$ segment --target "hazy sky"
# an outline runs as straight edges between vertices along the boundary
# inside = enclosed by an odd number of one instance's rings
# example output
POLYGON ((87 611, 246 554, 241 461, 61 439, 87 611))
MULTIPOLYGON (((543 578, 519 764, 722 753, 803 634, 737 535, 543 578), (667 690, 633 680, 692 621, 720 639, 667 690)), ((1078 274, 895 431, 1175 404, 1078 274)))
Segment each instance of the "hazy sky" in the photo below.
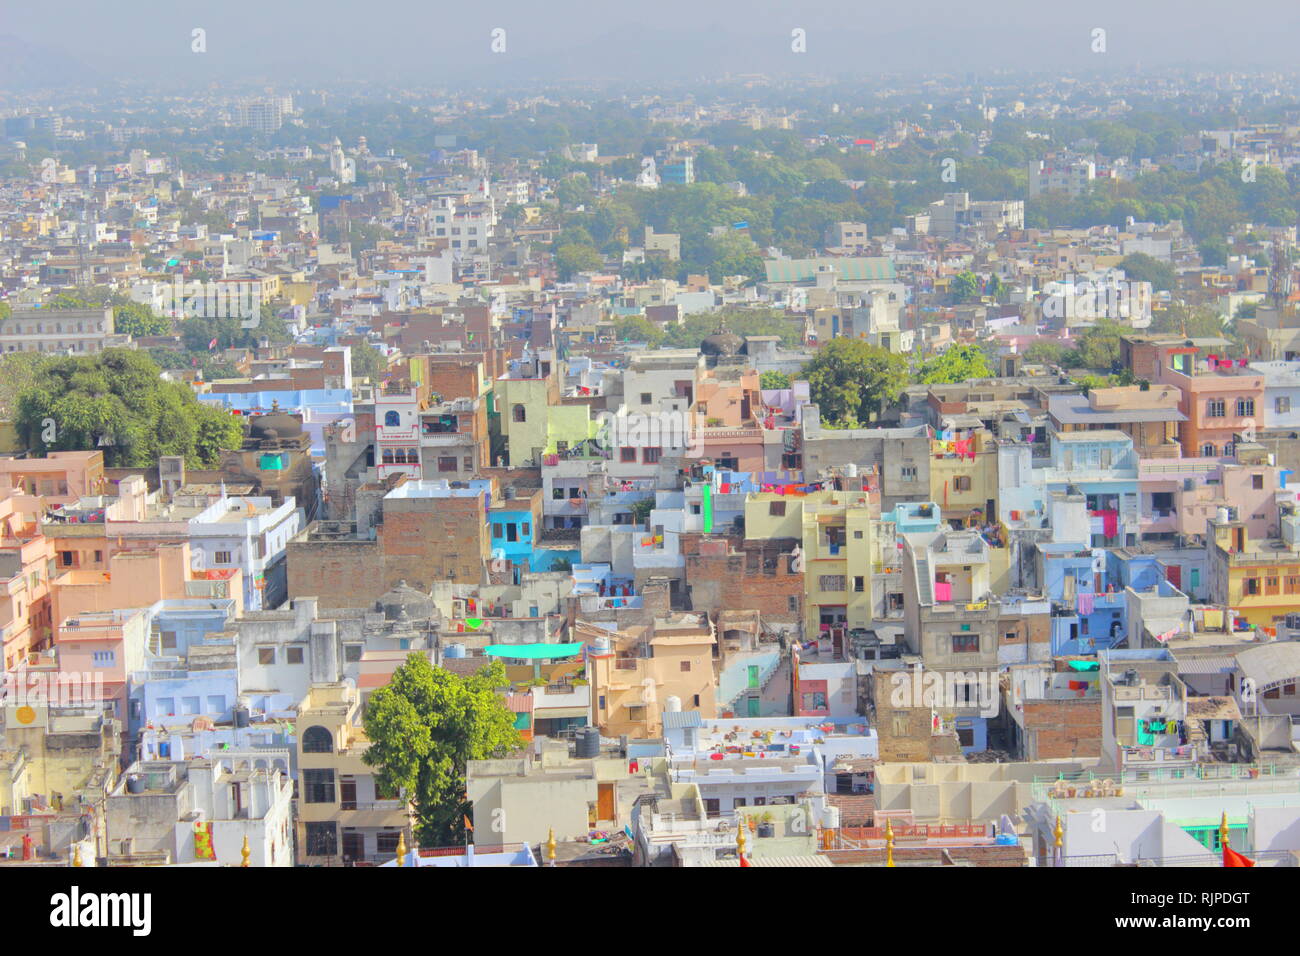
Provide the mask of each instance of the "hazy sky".
POLYGON ((765 0, 498 0, 450 3, 443 0, 167 0, 65 0, 61 3, 9 3, 0 18, 0 83, 82 74, 178 83, 269 79, 283 82, 322 83, 334 79, 519 83, 523 78, 678 80, 735 72, 855 74, 902 71, 986 73, 999 68, 1047 71, 1133 70, 1185 64, 1227 70, 1291 68, 1300 38, 1300 3, 1295 0, 1100 0, 1067 6, 1056 0, 812 0, 796 3, 765 0), (206 29, 207 53, 191 53, 191 30, 206 29), (490 52, 491 30, 506 30, 506 53, 490 52), (791 52, 791 31, 806 30, 807 53, 791 52), (1091 52, 1093 28, 1106 29, 1106 53, 1091 52))

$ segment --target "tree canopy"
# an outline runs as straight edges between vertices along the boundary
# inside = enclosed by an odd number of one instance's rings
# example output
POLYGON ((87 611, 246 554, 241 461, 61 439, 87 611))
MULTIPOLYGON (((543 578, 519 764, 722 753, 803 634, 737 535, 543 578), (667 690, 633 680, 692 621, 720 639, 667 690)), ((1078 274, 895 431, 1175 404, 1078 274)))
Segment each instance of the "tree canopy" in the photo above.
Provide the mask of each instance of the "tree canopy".
POLYGON ((109 349, 94 356, 50 357, 18 395, 15 425, 30 452, 42 454, 52 450, 102 449, 108 467, 135 467, 155 465, 160 455, 181 455, 191 467, 210 467, 219 463, 222 450, 241 447, 242 435, 241 421, 222 409, 200 403, 188 385, 161 380, 159 367, 148 355, 125 349, 109 349), (49 440, 49 424, 53 424, 53 439, 49 440))
POLYGON ((822 422, 831 427, 856 427, 868 425, 889 402, 895 401, 908 381, 907 361, 901 356, 859 340, 836 338, 823 345, 801 375, 809 381, 811 400, 819 406, 822 422))
POLYGON ((401 792, 411 801, 417 817, 416 834, 421 846, 449 845, 464 840, 464 817, 470 808, 466 798, 466 767, 469 760, 504 757, 522 745, 512 714, 496 690, 509 684, 503 664, 495 662, 467 677, 433 666, 423 654, 412 653, 393 675, 390 683, 371 694, 364 718, 364 729, 370 744, 362 760, 376 770, 377 783, 388 792, 401 792))
POLYGON ((924 384, 946 384, 957 383, 973 379, 990 377, 995 374, 983 349, 973 344, 963 344, 952 346, 922 364, 919 374, 919 381, 924 384))

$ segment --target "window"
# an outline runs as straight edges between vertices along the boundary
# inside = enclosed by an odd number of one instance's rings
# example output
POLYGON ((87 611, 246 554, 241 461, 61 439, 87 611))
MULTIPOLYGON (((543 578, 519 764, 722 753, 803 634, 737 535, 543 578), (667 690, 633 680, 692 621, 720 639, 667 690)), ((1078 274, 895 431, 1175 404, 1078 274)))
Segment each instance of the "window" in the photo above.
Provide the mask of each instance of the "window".
POLYGON ((359 644, 349 644, 344 647, 345 653, 345 661, 349 663, 355 663, 360 661, 362 656, 363 645, 359 644))
POLYGON ((527 421, 526 414, 526 407, 522 404, 517 404, 513 406, 512 415, 513 421, 522 423, 527 421))
POLYGON ((439 472, 453 472, 457 470, 457 459, 453 456, 444 456, 437 459, 437 468, 439 472))
POLYGON ((175 716, 175 702, 174 698, 159 698, 157 702, 157 707, 159 715, 175 716))
POLYGON ((378 853, 384 855, 397 853, 400 840, 400 831, 383 831, 376 835, 376 848, 378 853))
POLYGON ((523 522, 520 527, 521 538, 526 539, 529 537, 531 530, 531 526, 530 522, 523 522))
POLYGON ((799 608, 799 600, 797 596, 787 596, 787 603, 788 611, 793 612, 798 612, 799 608))
POLYGON ((915 481, 917 478, 917 468, 914 466, 901 466, 901 479, 904 481, 915 481))
POLYGON ((1202 446, 1201 453, 1202 457, 1216 457, 1216 446, 1210 443, 1207 443, 1202 446))
POLYGON ((257 652, 259 665, 274 665, 276 660, 276 649, 273 647, 258 647, 257 652))
POLYGON ((1243 580, 1243 595, 1260 595, 1260 580, 1256 578, 1252 578, 1243 580))
POLYGON ((976 633, 964 633, 951 636, 952 653, 956 654, 979 653, 979 635, 976 633))
POLYGON ((503 537, 503 525, 500 523, 493 523, 492 528, 492 534, 493 538, 499 539, 503 537))
POLYGON ((1261 474, 1255 474, 1251 476, 1252 486, 1253 490, 1262 490, 1264 487, 1264 476, 1261 474))
POLYGON ((385 427, 400 427, 400 414, 394 410, 390 410, 385 413, 384 424, 385 427))
POLYGON ((1255 403, 1253 399, 1239 398, 1236 403, 1236 415, 1239 417, 1247 417, 1254 416, 1255 412, 1255 403))
POLYGON ((286 653, 286 663, 293 665, 300 665, 304 663, 304 648, 300 647, 288 647, 286 653))
POLYGON ((620 447, 620 462, 625 463, 635 463, 637 459, 636 448, 628 446, 620 447))
POLYGON ((773 501, 769 503, 769 516, 782 517, 786 515, 786 502, 782 501, 773 501))
POLYGON ((332 856, 337 854, 337 825, 333 822, 306 822, 305 827, 306 853, 310 856, 332 856))
POLYGON ((177 649, 177 635, 175 631, 161 632, 160 646, 164 651, 177 649))
POLYGON ((680 672, 689 672, 691 669, 691 662, 688 660, 684 660, 680 662, 680 672))
POLYGON ((842 575, 821 575, 819 578, 819 590, 829 592, 837 592, 846 590, 846 578, 842 575))
POLYGON ((652 400, 652 393, 640 393, 640 403, 643 405, 647 405, 651 404, 652 400))
POLYGON ((1290 397, 1286 396, 1280 396, 1275 398, 1275 413, 1289 413, 1291 409, 1291 404, 1290 397))
POLYGON ((642 456, 643 463, 648 464, 658 463, 661 457, 661 448, 657 447, 648 447, 643 449, 642 456))
POLYGON ((953 477, 953 491, 967 491, 971 489, 971 476, 961 475, 953 477))
POLYGON ((1209 399, 1206 405, 1206 417, 1211 418, 1218 418, 1225 417, 1226 413, 1226 402, 1222 399, 1209 399))
POLYGON ((335 782, 333 769, 305 769, 301 771, 304 802, 309 803, 335 803, 335 782))
POLYGON ((557 486, 553 490, 552 494, 553 500, 563 500, 566 498, 565 489, 557 486))
POLYGON ((93 663, 95 667, 105 667, 112 666, 115 661, 115 651, 94 651, 92 655, 93 663))
POLYGON ((228 565, 232 563, 231 557, 232 553, 228 551, 217 551, 214 555, 214 560, 216 564, 223 565, 228 565))
POLYGON ((333 741, 331 732, 325 727, 317 725, 307 728, 304 732, 302 738, 302 752, 307 753, 333 753, 333 741))
POLYGON ((865 576, 854 576, 854 587, 853 589, 855 593, 863 593, 865 590, 865 576))

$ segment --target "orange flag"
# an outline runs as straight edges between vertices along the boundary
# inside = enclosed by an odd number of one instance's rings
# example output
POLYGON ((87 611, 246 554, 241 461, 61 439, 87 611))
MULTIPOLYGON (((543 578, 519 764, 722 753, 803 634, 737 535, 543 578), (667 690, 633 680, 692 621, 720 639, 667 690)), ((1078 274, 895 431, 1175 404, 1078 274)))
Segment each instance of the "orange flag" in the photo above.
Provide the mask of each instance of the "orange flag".
POLYGON ((1223 867, 1252 867, 1256 865, 1254 861, 1232 850, 1228 845, 1223 846, 1223 867))
POLYGON ((475 831, 473 825, 467 815, 463 815, 463 820, 467 831, 471 832, 475 831))

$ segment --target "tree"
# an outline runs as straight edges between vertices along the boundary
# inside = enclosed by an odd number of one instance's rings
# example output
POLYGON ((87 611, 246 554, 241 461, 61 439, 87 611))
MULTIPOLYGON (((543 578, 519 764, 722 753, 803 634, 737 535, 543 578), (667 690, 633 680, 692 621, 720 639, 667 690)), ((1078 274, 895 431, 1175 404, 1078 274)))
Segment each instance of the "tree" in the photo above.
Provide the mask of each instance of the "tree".
POLYGON ((964 271, 954 276, 949 287, 950 296, 954 304, 959 304, 978 299, 980 293, 981 285, 978 277, 974 272, 964 271))
POLYGON ((369 378, 372 383, 377 383, 381 381, 388 370, 388 361, 386 357, 368 343, 360 343, 350 347, 351 357, 351 368, 353 376, 357 378, 369 378))
POLYGON ((522 745, 512 714, 496 690, 509 684, 503 665, 496 661, 467 678, 433 666, 424 655, 415 652, 395 671, 389 684, 372 693, 364 718, 364 730, 370 742, 362 761, 376 769, 377 784, 387 793, 401 792, 414 805, 417 839, 422 846, 459 844, 464 838, 464 818, 471 808, 466 798, 466 769, 469 761, 504 757, 522 745))
POLYGON ((108 467, 137 467, 155 465, 160 455, 181 455, 191 467, 211 467, 219 463, 222 450, 242 445, 241 421, 222 409, 200 403, 188 385, 161 380, 159 367, 145 354, 129 349, 109 349, 96 355, 50 358, 32 382, 19 393, 14 423, 30 452, 43 453, 53 450, 102 450, 108 467), (52 422, 54 429, 52 441, 46 427, 52 422))
POLYGON ((130 335, 135 338, 166 335, 172 331, 172 321, 167 317, 156 315, 150 307, 139 302, 127 301, 116 305, 114 312, 114 328, 117 333, 130 335))
POLYGON ((653 322, 641 316, 633 316, 617 317, 613 322, 615 338, 620 342, 643 342, 652 347, 657 347, 664 341, 665 333, 653 322))
POLYGON ((919 381, 924 384, 945 384, 958 383, 972 379, 992 377, 994 373, 985 353, 978 345, 964 344, 950 347, 940 354, 926 361, 921 367, 919 381))
POLYGON ((555 260, 558 277, 562 281, 568 281, 578 272, 599 271, 603 265, 603 259, 600 254, 593 246, 570 243, 559 247, 555 253, 555 260))
POLYGON ((1124 272, 1126 277, 1133 280, 1150 282, 1154 292, 1171 291, 1176 288, 1177 278, 1173 267, 1143 253, 1133 253, 1123 258, 1118 266, 1124 272))
POLYGON ((823 422, 832 427, 856 427, 868 424, 888 403, 896 399, 907 382, 907 363, 903 357, 859 340, 836 338, 823 346, 801 375, 809 382, 811 400, 818 405, 823 422))
POLYGON ((791 379, 789 375, 775 370, 770 370, 760 374, 760 389, 768 390, 787 389, 791 387, 791 379))

